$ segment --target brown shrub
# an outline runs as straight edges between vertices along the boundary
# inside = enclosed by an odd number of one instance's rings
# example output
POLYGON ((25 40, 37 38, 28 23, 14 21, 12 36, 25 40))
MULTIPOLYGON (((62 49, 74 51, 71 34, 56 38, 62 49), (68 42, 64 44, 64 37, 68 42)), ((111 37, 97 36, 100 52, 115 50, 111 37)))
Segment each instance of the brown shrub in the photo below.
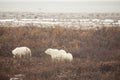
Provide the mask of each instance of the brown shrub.
POLYGON ((26 46, 30 48, 32 50, 33 56, 41 56, 41 53, 45 53, 43 52, 48 48, 53 48, 64 49, 67 51, 72 53, 74 57, 87 58, 99 61, 100 60, 105 60, 116 59, 116 57, 120 60, 119 56, 120 56, 119 52, 120 46, 120 42, 119 44, 120 38, 120 28, 118 27, 110 27, 108 28, 104 27, 100 29, 96 30, 91 29, 89 30, 83 30, 79 29, 77 30, 69 28, 65 28, 58 26, 54 27, 55 28, 51 27, 0 27, 0 55, 3 56, 12 56, 11 52, 15 47, 22 46, 26 46))

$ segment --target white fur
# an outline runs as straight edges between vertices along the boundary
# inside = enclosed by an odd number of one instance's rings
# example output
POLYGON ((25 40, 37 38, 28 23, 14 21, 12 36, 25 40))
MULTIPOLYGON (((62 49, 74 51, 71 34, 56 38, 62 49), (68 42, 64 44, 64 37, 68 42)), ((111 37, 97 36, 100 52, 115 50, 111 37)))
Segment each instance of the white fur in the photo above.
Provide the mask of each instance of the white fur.
POLYGON ((65 61, 63 60, 72 61, 73 59, 73 57, 71 53, 67 53, 65 50, 61 50, 49 48, 49 49, 46 50, 45 53, 51 56, 52 59, 54 60, 65 61))
POLYGON ((13 57, 15 58, 19 57, 17 58, 26 57, 30 57, 31 55, 31 50, 27 47, 18 47, 13 50, 12 51, 13 57))
POLYGON ((70 61, 74 60, 73 59, 73 57, 71 53, 67 53, 66 55, 66 59, 70 61))

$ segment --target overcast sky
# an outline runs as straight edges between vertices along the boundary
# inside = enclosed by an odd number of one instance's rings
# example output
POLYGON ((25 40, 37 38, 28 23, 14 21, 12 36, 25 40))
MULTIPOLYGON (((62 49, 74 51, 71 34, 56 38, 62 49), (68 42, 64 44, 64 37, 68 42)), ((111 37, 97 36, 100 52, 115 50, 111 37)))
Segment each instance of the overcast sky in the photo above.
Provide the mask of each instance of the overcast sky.
POLYGON ((36 12, 34 11, 39 12, 91 12, 89 13, 94 12, 119 12, 120 14, 120 0, 0 0, 0 11, 25 11, 36 12))
POLYGON ((120 1, 120 0, 0 0, 1 1, 69 1, 67 2, 72 1, 120 1))

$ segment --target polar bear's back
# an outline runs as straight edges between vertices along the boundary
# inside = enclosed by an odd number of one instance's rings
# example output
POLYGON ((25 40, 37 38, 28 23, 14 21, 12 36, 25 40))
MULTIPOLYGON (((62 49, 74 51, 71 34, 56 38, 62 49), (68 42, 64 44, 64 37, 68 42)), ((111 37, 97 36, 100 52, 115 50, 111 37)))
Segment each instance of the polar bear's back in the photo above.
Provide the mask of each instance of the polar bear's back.
POLYGON ((30 56, 31 56, 31 50, 27 47, 19 47, 15 48, 12 52, 12 53, 14 56, 15 57, 30 56))

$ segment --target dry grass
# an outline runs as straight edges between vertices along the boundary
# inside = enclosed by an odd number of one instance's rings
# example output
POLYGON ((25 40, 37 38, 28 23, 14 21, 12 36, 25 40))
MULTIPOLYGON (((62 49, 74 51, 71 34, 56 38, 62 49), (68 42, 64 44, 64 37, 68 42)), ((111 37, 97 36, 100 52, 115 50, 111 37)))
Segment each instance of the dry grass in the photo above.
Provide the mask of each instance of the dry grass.
POLYGON ((120 75, 120 28, 118 27, 107 28, 103 28, 96 30, 83 30, 79 29, 77 30, 71 29, 67 29, 62 27, 57 26, 54 28, 50 27, 50 28, 29 27, 0 27, 0 80, 9 80, 10 77, 12 77, 17 74, 23 74, 25 75, 24 80, 119 80, 120 78, 119 73, 120 75), (73 62, 69 63, 67 62, 63 62, 55 63, 57 62, 52 62, 49 56, 45 55, 44 52, 47 48, 51 48, 49 47, 53 48, 64 49, 69 52, 73 54, 74 58, 73 62), (33 56, 30 60, 28 59, 19 60, 15 59, 12 58, 11 50, 18 46, 28 46, 32 51, 32 56, 33 56))

